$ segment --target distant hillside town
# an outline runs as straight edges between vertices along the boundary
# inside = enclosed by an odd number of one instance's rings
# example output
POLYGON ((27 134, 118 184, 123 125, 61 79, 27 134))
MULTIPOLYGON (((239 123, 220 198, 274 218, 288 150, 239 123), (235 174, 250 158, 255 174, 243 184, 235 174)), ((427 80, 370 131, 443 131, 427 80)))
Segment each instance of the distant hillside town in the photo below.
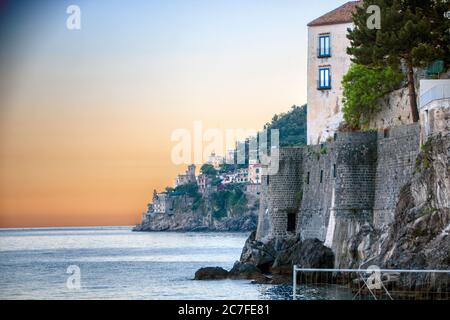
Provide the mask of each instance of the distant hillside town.
POLYGON ((187 195, 195 200, 197 192, 203 199, 222 190, 227 190, 228 186, 238 187, 242 189, 244 193, 248 194, 259 195, 259 191, 261 186, 261 179, 262 173, 261 164, 257 162, 242 166, 226 163, 225 158, 212 153, 205 164, 200 169, 200 173, 196 176, 196 165, 193 164, 189 165, 185 173, 177 175, 173 188, 168 186, 164 192, 154 191, 152 202, 148 206, 148 210, 145 214, 151 216, 154 214, 171 214, 175 209, 174 205, 177 201, 177 198, 183 197, 187 195))
MULTIPOLYGON (((258 150, 253 150, 252 140, 256 137, 250 137, 243 141, 237 142, 235 149, 228 151, 224 157, 213 152, 199 169, 195 164, 189 165, 184 173, 180 173, 175 177, 173 186, 166 187, 164 191, 153 190, 153 196, 144 213, 141 224, 135 227, 135 231, 251 231, 256 229, 260 198, 260 193, 263 170, 263 165, 258 157, 258 150), (237 153, 242 150, 244 154, 242 164, 237 153)), ((306 143, 306 106, 299 107, 294 105, 288 112, 276 115, 264 126, 263 130, 279 129, 279 142, 281 146, 291 146, 302 145, 306 143)))

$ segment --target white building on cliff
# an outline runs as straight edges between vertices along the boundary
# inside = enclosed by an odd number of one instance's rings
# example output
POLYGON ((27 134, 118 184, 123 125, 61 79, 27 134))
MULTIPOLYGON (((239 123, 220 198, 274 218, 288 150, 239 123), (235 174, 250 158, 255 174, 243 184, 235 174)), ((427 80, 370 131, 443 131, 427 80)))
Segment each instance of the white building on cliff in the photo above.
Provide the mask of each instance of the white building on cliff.
POLYGON ((347 29, 353 27, 352 18, 352 14, 360 1, 351 1, 338 8, 314 20, 308 24, 308 59, 307 104, 308 108, 307 117, 307 143, 310 145, 318 144, 324 142, 328 137, 332 137, 343 120, 342 105, 343 90, 341 84, 343 77, 349 68, 351 63, 350 56, 345 52, 350 43, 346 36, 347 34, 347 29))

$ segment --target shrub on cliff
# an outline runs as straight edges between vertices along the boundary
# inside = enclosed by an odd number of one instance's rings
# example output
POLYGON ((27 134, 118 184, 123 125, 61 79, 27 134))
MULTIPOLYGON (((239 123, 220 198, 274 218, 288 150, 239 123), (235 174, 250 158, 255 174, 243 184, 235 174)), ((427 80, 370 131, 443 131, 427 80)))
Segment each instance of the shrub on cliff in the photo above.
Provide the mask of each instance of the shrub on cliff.
POLYGON ((181 194, 184 194, 189 196, 194 197, 198 194, 198 185, 195 183, 188 183, 186 184, 180 185, 173 189, 173 192, 181 194))
POLYGON ((268 130, 269 134, 271 129, 279 129, 279 138, 280 146, 292 146, 305 145, 306 143, 307 105, 299 106, 294 105, 289 112, 279 114, 273 116, 272 121, 264 126, 264 130, 268 130))
POLYGON ((217 174, 217 171, 215 169, 213 165, 209 164, 203 164, 200 170, 201 173, 205 175, 214 176, 218 175, 217 174))
POLYGON ((247 200, 245 194, 243 190, 244 186, 236 184, 230 184, 225 187, 225 189, 216 192, 211 195, 211 202, 213 210, 213 216, 215 219, 219 219, 229 216, 236 216, 241 214, 246 211, 247 200))
POLYGON ((359 129, 367 125, 371 116, 378 111, 379 106, 378 102, 381 97, 398 87, 403 77, 401 73, 392 67, 380 68, 373 68, 366 66, 357 64, 353 64, 343 78, 343 108, 344 118, 348 125, 353 129, 359 129))
MULTIPOLYGON (((417 122, 419 118, 414 80, 414 68, 426 66, 437 59, 444 59, 449 65, 450 61, 450 34, 448 30, 450 26, 450 20, 443 15, 449 9, 447 0, 373 0, 362 2, 353 15, 354 28, 349 30, 348 38, 351 42, 351 46, 346 50, 352 57, 353 62, 364 65, 383 68, 388 65, 397 67, 403 64, 406 69, 406 75, 409 92, 410 107, 413 121, 417 122), (368 6, 380 8, 379 26, 372 25, 374 13, 368 6)), ((370 90, 370 85, 365 87, 370 90)))
POLYGON ((197 184, 195 183, 188 183, 176 187, 174 188, 166 188, 166 192, 173 195, 176 194, 181 195, 185 195, 189 197, 193 198, 194 203, 193 210, 196 210, 201 204, 202 196, 199 192, 199 188, 197 184))

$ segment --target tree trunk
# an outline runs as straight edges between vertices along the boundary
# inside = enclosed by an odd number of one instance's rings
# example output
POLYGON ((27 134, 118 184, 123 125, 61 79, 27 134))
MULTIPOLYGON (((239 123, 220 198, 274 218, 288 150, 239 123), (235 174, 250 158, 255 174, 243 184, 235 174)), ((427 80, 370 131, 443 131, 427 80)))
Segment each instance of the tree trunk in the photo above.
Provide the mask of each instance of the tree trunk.
POLYGON ((416 93, 414 81, 414 72, 412 64, 413 63, 408 61, 407 64, 407 75, 408 87, 408 91, 410 106, 412 117, 413 122, 415 123, 419 121, 419 115, 418 111, 416 93))

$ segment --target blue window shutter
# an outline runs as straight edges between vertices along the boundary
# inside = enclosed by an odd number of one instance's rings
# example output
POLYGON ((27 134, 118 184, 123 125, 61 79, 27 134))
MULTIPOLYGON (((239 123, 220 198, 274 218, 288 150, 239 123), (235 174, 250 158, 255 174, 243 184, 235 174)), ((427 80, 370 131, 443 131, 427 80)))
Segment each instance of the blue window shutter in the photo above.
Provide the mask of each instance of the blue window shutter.
POLYGON ((318 56, 321 57, 327 57, 331 56, 330 39, 330 35, 325 35, 323 36, 319 36, 319 43, 318 56))
POLYGON ((329 67, 324 67, 326 68, 319 68, 319 73, 318 88, 321 89, 330 89, 331 87, 331 72, 329 67))

